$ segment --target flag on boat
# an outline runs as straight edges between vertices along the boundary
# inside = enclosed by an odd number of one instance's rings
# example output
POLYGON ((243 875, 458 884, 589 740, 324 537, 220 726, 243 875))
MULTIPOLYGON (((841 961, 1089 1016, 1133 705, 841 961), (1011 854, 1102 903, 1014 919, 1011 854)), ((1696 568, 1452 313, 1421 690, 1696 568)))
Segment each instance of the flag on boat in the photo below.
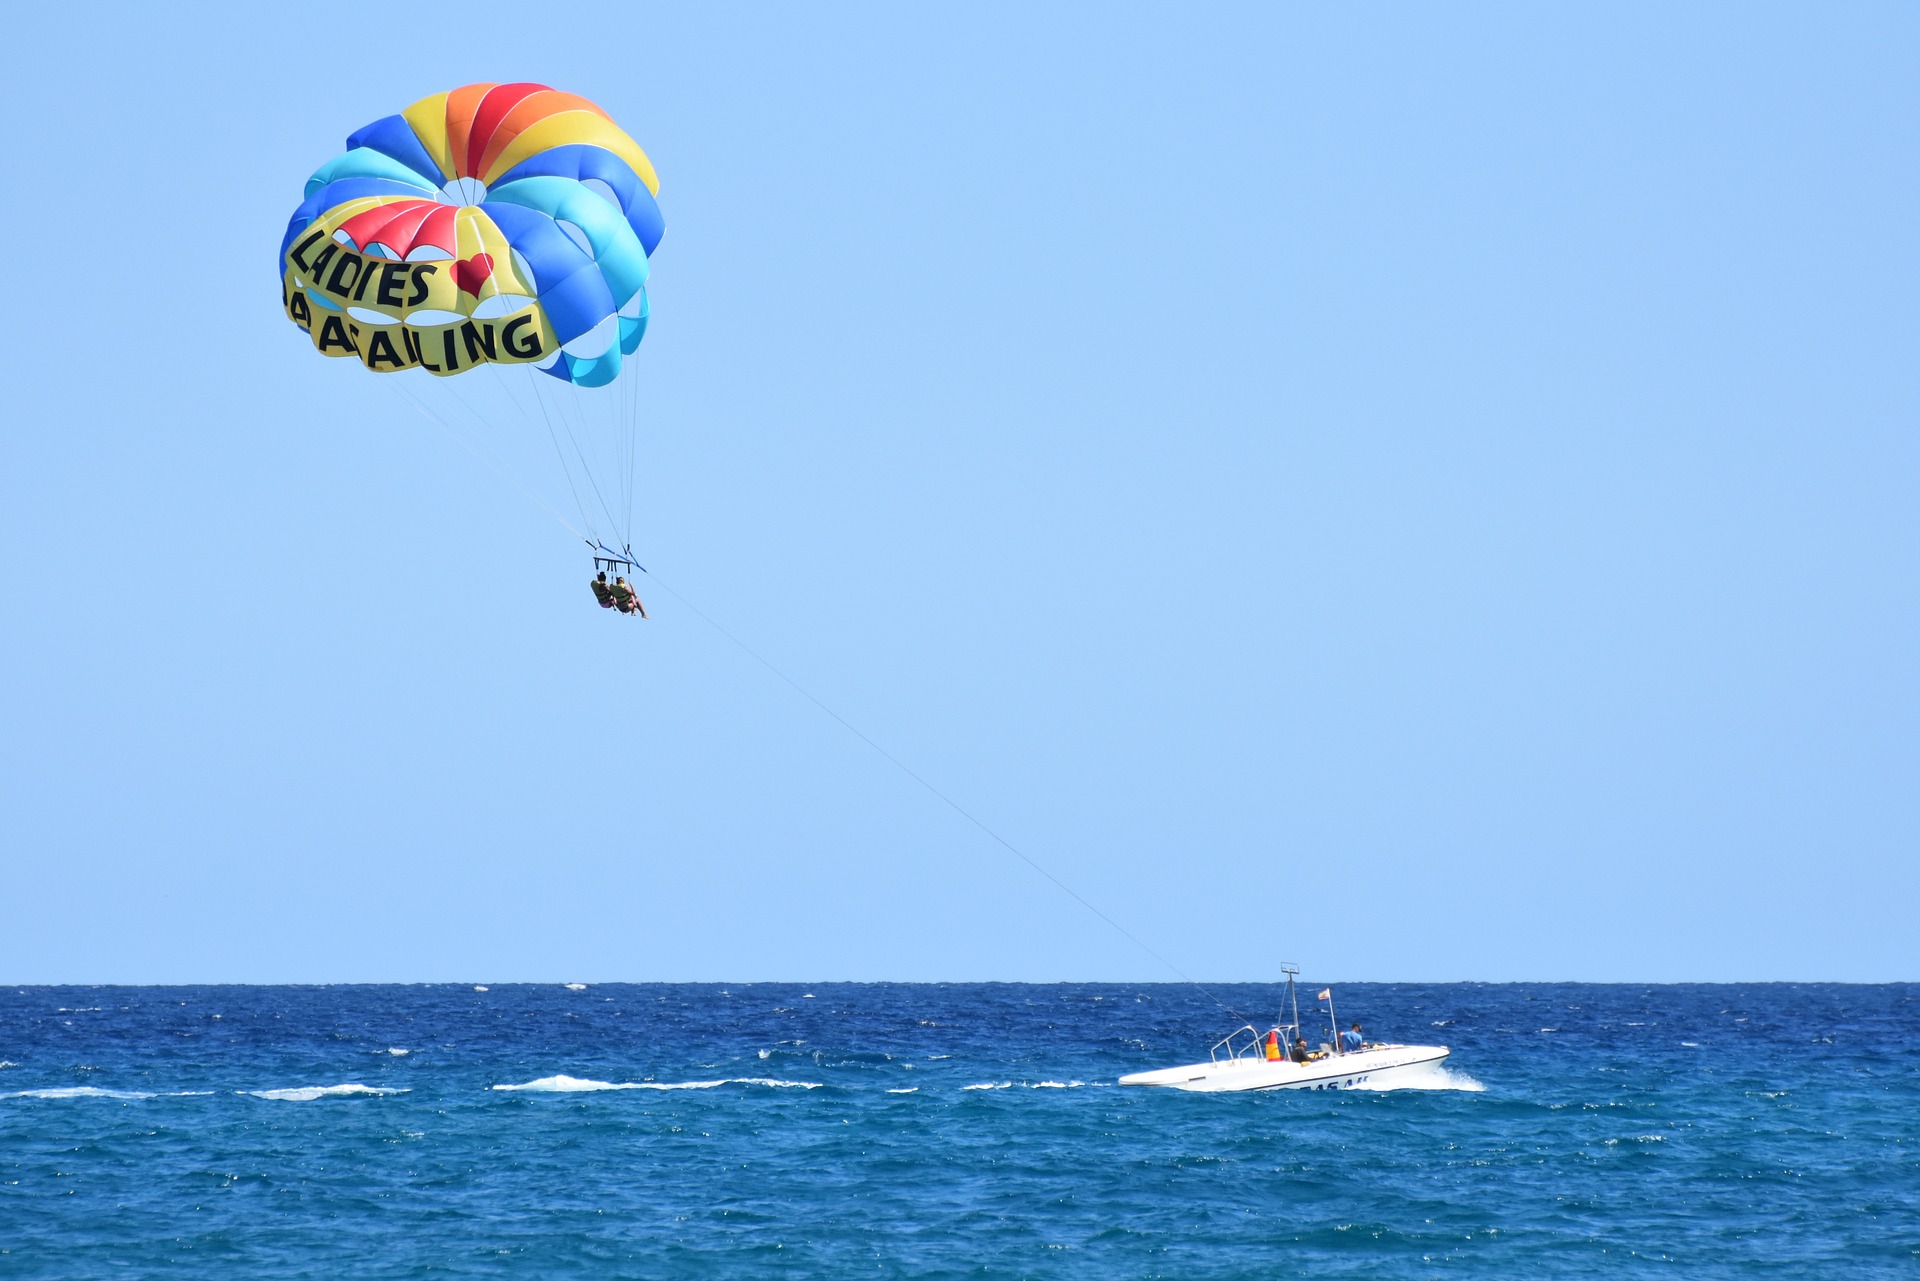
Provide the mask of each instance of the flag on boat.
POLYGON ((1330 989, 1323 989, 1319 994, 1317 999, 1322 1000, 1331 1000, 1331 993, 1330 989))

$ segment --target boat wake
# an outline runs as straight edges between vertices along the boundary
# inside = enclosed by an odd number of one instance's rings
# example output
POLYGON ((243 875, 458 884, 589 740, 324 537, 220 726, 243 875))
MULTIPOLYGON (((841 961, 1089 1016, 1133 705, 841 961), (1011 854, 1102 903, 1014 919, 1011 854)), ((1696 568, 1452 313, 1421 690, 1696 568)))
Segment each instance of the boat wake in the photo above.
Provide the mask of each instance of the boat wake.
POLYGON ((1467 1092, 1485 1092, 1487 1086, 1465 1073, 1452 1070, 1444 1066, 1436 1066, 1428 1072, 1407 1077, 1392 1078, 1381 1084, 1357 1084, 1351 1089, 1378 1092, 1394 1092, 1406 1090, 1445 1090, 1467 1092))

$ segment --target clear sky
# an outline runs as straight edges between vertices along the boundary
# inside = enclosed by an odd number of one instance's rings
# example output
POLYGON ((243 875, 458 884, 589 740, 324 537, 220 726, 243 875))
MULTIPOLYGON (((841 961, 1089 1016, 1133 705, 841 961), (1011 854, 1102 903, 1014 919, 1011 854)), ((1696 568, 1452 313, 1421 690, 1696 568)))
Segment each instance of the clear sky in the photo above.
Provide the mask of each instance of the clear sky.
POLYGON ((286 6, 15 10, 7 19, 0 329, 0 981, 1163 979, 1172 974, 939 803, 657 587, 646 624, 594 609, 581 546, 352 363, 322 361, 281 314, 272 257, 305 178, 358 126, 474 80, 536 79, 594 97, 654 156, 666 219, 645 346, 639 547, 663 580, 1194 977, 1259 980, 1297 959, 1314 979, 1920 979, 1919 385, 1919 10, 1911 5, 866 6, 554 6, 526 3, 383 11, 286 6))

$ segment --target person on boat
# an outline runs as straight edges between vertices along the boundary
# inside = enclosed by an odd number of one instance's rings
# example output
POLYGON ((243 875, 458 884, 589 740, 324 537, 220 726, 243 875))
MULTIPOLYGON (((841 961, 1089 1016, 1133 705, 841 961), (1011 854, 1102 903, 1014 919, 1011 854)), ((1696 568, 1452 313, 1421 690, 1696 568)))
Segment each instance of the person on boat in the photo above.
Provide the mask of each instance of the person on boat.
POLYGON ((1346 1053, 1358 1052, 1362 1048, 1363 1040, 1361 1025, 1356 1022, 1351 1025, 1349 1030, 1341 1034, 1340 1038, 1342 1051, 1346 1053))
POLYGON ((1303 1036, 1296 1035, 1291 1051, 1292 1062, 1305 1064, 1310 1056, 1308 1046, 1303 1036))
POLYGON ((605 571, 600 571, 590 585, 600 608, 613 608, 615 604, 610 588, 607 582, 605 571))

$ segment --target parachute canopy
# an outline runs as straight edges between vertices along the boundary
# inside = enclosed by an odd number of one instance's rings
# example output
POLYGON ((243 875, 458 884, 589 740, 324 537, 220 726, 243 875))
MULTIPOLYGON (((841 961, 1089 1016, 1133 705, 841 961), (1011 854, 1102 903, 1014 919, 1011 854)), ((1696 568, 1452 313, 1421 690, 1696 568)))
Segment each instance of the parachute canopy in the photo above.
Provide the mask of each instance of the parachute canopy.
POLYGON ((315 171, 289 223, 280 251, 283 306, 323 355, 356 358, 376 373, 421 368, 446 377, 489 363, 529 365, 580 387, 611 384, 647 329, 649 258, 663 235, 654 168, 643 151, 601 109, 585 99, 537 84, 475 84, 430 96, 349 136, 346 151, 315 171))

